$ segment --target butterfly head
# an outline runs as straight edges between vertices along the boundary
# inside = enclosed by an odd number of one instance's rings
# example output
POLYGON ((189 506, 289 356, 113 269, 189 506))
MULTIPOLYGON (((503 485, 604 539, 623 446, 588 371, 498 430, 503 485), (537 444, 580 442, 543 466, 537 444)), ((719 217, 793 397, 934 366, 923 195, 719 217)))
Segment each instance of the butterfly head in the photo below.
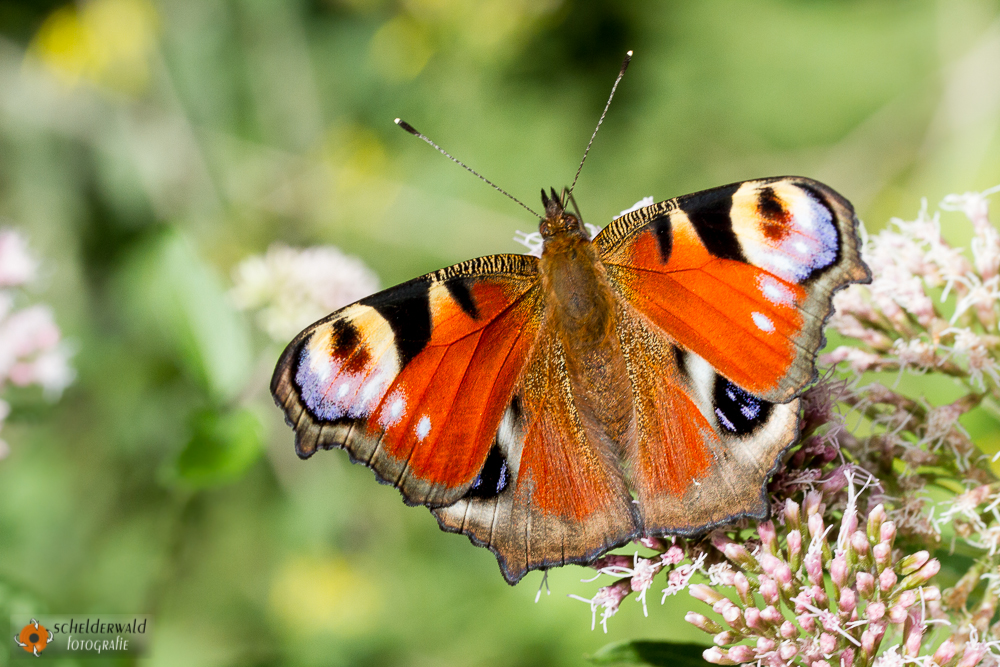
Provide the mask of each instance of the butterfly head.
POLYGON ((543 238, 547 239, 562 234, 582 233, 582 226, 579 219, 574 215, 565 211, 562 200, 553 188, 548 196, 543 188, 541 194, 543 205, 545 209, 545 218, 540 221, 539 230, 543 238))

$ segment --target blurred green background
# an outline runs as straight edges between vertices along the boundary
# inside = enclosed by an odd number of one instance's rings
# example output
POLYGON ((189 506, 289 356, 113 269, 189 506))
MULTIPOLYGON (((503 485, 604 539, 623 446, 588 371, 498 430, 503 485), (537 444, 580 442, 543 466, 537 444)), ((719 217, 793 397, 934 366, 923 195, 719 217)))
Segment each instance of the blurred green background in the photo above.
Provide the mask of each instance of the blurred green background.
POLYGON ((76 348, 77 381, 55 405, 33 390, 9 391, 13 411, 2 432, 13 453, 0 463, 0 613, 150 613, 157 620, 152 665, 575 665, 608 641, 629 638, 706 639, 682 621, 688 598, 651 599, 648 619, 631 598, 604 633, 590 630, 590 608, 565 594, 592 596, 599 584, 578 581, 590 571, 573 567, 551 573, 552 595, 534 604, 539 572, 510 589, 502 580, 492 554, 440 530, 427 510, 404 507, 397 493, 340 453, 321 453, 305 464, 294 457, 291 434, 268 396, 267 381, 279 351, 227 298, 233 266, 277 240, 298 246, 333 244, 366 260, 385 286, 477 255, 519 251, 512 233, 535 229, 529 215, 391 124, 399 115, 534 208, 539 187, 568 185, 626 50, 636 53, 575 192, 586 221, 602 224, 647 194, 661 199, 745 178, 792 173, 820 178, 852 200, 872 230, 892 215, 913 216, 921 200, 1000 184, 1000 3, 995 0, 704 0, 697 2, 533 0, 93 0, 0 2, 0 217, 26 234, 47 268, 39 292, 76 348))

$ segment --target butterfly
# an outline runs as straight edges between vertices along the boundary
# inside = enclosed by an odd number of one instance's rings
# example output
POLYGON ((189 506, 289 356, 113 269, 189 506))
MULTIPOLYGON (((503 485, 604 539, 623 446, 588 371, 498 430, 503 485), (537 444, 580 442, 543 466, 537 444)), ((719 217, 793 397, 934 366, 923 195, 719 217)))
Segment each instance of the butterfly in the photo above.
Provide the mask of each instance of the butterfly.
POLYGON ((478 258, 436 271, 362 299, 311 325, 287 346, 276 367, 270 390, 296 433, 296 454, 306 459, 319 449, 341 448, 399 490, 407 504, 428 506, 443 530, 461 533, 494 552, 505 580, 513 585, 531 570, 591 561, 606 551, 643 535, 696 535, 745 517, 764 518, 770 513, 764 487, 798 434, 799 396, 815 378, 814 357, 823 343, 823 323, 831 314, 833 293, 849 284, 871 281, 861 257, 852 204, 827 186, 805 177, 780 177, 736 183, 638 208, 617 218, 592 239, 561 196, 543 191, 542 256, 504 254, 478 258))

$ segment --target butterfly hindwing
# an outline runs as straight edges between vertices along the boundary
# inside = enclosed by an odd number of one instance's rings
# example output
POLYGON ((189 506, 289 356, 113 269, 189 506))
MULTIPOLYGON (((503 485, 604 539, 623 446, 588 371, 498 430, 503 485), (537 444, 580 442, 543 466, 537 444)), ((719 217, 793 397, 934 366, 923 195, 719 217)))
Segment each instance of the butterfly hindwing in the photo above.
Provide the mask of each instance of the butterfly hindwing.
POLYGON ((849 203, 825 185, 797 176, 743 182, 673 199, 628 213, 612 223, 596 239, 611 282, 631 305, 679 345, 701 357, 725 377, 752 394, 777 403, 788 401, 814 378, 814 357, 822 342, 822 324, 831 312, 831 294, 845 284, 869 280, 868 269, 860 259, 855 215, 849 203))
POLYGON ((639 314, 620 320, 620 334, 623 344, 635 409, 635 431, 627 450, 631 482, 646 534, 696 534, 741 516, 765 517, 768 507, 762 491, 783 450, 794 441, 798 431, 798 399, 782 404, 773 404, 753 396, 717 373, 705 360, 681 348, 653 328, 639 314))
POLYGON ((346 447, 353 459, 372 467, 381 480, 398 487, 409 504, 445 505, 461 498, 474 483, 488 461, 491 444, 536 336, 538 325, 537 259, 528 256, 504 255, 472 260, 416 279, 374 295, 334 313, 304 331, 285 350, 272 379, 272 393, 296 432, 296 451, 304 459, 320 448, 346 447))

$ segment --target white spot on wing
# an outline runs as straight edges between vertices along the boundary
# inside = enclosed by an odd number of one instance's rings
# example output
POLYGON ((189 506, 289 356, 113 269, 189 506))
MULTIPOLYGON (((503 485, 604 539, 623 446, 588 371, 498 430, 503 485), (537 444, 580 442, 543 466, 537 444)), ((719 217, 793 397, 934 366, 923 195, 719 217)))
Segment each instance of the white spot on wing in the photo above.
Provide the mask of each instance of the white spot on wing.
POLYGON ((417 425, 415 430, 419 441, 423 441, 429 433, 431 429, 431 422, 428 415, 422 416, 417 425))
POLYGON ((794 293, 778 280, 768 275, 761 275, 758 280, 758 285, 762 293, 768 301, 776 305, 785 306, 795 306, 794 293))
POLYGON ((406 411, 406 399, 405 392, 398 388, 384 400, 383 406, 379 415, 379 422, 383 428, 388 428, 397 424, 406 411))
POLYGON ((767 333, 772 333, 775 329, 773 322, 764 314, 757 312, 753 312, 751 316, 756 326, 761 330, 767 333))
POLYGON ((337 398, 342 398, 347 395, 350 388, 350 382, 343 382, 339 387, 337 393, 337 398))

